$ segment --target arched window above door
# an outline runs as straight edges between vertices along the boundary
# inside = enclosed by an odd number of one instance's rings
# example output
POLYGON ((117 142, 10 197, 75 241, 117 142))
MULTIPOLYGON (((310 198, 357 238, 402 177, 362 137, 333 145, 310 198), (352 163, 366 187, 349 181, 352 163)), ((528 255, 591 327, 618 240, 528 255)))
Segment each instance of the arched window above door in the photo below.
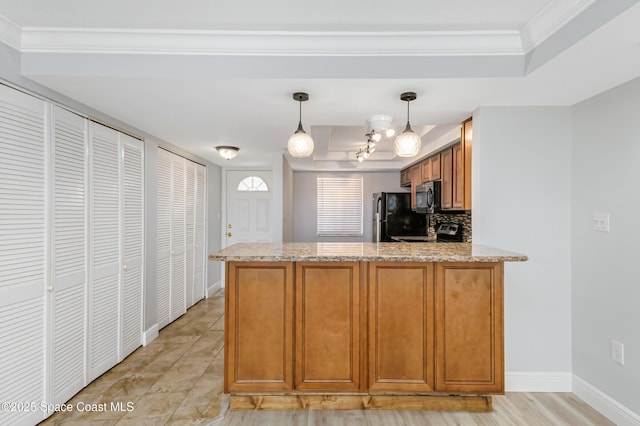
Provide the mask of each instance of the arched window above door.
POLYGON ((269 191, 269 189, 265 181, 261 178, 257 176, 249 176, 240 181, 237 187, 237 191, 260 191, 264 192, 269 191))

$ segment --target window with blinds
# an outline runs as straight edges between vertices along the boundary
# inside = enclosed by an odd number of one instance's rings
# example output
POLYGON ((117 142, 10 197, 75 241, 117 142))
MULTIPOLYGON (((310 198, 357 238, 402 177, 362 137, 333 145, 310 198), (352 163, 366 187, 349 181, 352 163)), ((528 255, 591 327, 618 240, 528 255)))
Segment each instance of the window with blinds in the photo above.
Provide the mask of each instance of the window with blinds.
POLYGON ((363 236, 363 177, 342 178, 338 177, 317 177, 317 236, 363 236))

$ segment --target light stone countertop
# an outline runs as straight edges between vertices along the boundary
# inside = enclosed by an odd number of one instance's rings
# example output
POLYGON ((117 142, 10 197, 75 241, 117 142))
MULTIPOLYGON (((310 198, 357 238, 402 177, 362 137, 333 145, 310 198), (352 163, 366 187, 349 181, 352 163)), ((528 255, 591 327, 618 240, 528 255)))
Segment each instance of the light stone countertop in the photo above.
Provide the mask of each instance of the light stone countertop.
POLYGON ((237 243, 209 255, 209 260, 216 261, 383 261, 436 262, 512 262, 528 260, 527 256, 517 253, 471 243, 405 243, 399 242, 369 243, 237 243))

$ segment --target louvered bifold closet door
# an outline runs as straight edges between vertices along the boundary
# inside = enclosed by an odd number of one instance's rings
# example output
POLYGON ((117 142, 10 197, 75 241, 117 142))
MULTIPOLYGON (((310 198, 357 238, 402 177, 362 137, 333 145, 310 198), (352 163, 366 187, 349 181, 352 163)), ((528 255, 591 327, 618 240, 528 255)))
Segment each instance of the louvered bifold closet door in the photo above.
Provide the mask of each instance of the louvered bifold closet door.
POLYGON ((205 257, 206 237, 205 222, 206 180, 206 167, 195 163, 196 179, 195 212, 195 241, 194 270, 194 303, 204 298, 205 292, 205 271, 206 261, 205 257))
POLYGON ((185 228, 186 224, 185 215, 185 159, 176 155, 172 155, 172 204, 171 227, 171 321, 176 319, 186 312, 186 279, 185 262, 185 228))
POLYGON ((57 107, 52 107, 53 129, 51 144, 52 156, 52 188, 51 281, 51 342, 50 346, 52 403, 63 404, 85 386, 85 344, 86 322, 85 313, 87 273, 87 208, 86 197, 87 177, 87 120, 77 115, 57 107))
POLYGON ((194 298, 194 271, 195 243, 195 168, 196 164, 190 161, 185 161, 186 190, 185 195, 185 228, 186 232, 185 237, 185 260, 186 282, 186 299, 187 307, 192 306, 196 301, 194 298))
MULTIPOLYGON (((45 102, 0 84, 0 402, 39 403, 45 401, 44 389, 45 317, 45 294, 46 188, 45 102)), ((20 411, 0 410, 0 425, 36 423, 45 416, 42 411, 20 411)))
POLYGON ((122 287, 121 350, 120 359, 123 359, 142 344, 143 322, 143 274, 144 220, 144 151, 143 142, 120 133, 120 138, 123 155, 123 186, 122 190, 123 214, 123 254, 122 265, 123 272, 122 287))
POLYGON ((156 181, 157 213, 156 238, 157 244, 156 286, 156 293, 157 314, 159 329, 171 323, 171 214, 172 198, 171 193, 172 189, 171 180, 171 154, 163 149, 157 149, 157 177, 156 181))
POLYGON ((88 380, 91 381, 106 371, 118 362, 119 326, 120 258, 120 170, 118 132, 100 124, 90 122, 91 174, 91 264, 91 279, 89 289, 89 351, 88 380))

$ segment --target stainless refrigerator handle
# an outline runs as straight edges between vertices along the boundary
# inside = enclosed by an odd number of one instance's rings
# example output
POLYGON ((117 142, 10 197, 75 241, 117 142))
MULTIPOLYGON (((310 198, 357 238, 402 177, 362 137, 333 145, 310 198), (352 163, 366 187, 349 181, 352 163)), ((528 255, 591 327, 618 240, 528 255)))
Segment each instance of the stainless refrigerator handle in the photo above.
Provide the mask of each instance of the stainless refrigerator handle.
POLYGON ((379 243, 380 241, 381 224, 380 223, 380 216, 379 212, 376 212, 375 216, 376 220, 376 243, 379 243))

